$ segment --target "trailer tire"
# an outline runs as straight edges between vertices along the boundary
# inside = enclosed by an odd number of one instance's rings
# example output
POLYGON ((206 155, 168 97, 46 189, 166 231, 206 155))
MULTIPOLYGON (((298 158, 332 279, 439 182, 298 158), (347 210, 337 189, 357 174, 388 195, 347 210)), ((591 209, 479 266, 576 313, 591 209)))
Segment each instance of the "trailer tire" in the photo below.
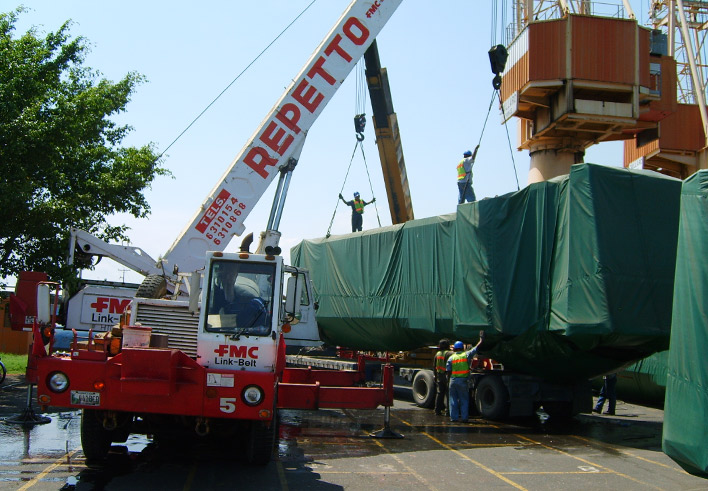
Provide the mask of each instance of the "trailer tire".
POLYGON ((167 282, 163 276, 151 274, 146 277, 136 291, 135 296, 141 298, 146 298, 157 299, 161 298, 167 294, 167 282))
POLYGON ((508 416, 509 408, 509 393, 501 377, 493 375, 486 375, 478 382, 475 392, 475 404, 480 415, 486 419, 495 420, 500 420, 504 419, 508 416))
POLYGON ((254 421, 250 423, 249 435, 247 445, 246 459, 248 464, 257 465, 265 465, 270 462, 275 444, 275 439, 277 424, 277 414, 270 422, 254 421))
POLYGON ((434 376, 433 372, 430 370, 419 370, 415 375, 412 384, 412 392, 415 403, 420 407, 427 408, 429 409, 434 407, 435 402, 436 390, 434 376))
POLYGON ((83 409, 81 416, 81 422, 80 429, 82 449, 86 459, 87 464, 99 464, 105 461, 111 446, 111 433, 104 428, 102 420, 102 412, 97 410, 83 409))

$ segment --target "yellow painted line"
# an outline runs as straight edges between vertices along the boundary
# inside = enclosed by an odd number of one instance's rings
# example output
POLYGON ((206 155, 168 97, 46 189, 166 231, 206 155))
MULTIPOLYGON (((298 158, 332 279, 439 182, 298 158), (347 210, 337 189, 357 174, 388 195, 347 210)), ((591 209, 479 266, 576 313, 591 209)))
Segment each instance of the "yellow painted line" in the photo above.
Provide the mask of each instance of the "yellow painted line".
MULTIPOLYGON (((367 433, 367 441, 373 440, 375 444, 385 451, 387 455, 394 459, 397 463, 407 470, 409 474, 413 475, 417 480, 430 489, 434 490, 438 488, 435 488, 429 483, 413 469, 407 465, 396 455, 388 451, 384 445, 376 438, 369 438, 367 433)), ((352 412, 348 409, 342 409, 342 411, 345 415, 351 419, 356 422, 357 419, 352 412)))
POLYGON ((505 475, 571 475, 575 474, 579 475, 598 474, 612 474, 611 471, 553 471, 539 471, 535 472, 531 471, 511 471, 502 473, 505 475))
POLYGON ((196 473, 197 467, 195 463, 194 465, 192 465, 187 476, 187 478, 183 487, 183 491, 188 491, 191 489, 192 483, 196 473))
POLYGON ((394 454, 389 452, 385 447, 378 439, 374 439, 374 442, 381 448, 386 451, 386 454, 393 458, 397 463, 403 467, 419 481, 430 489, 433 490, 437 489, 429 483, 413 469, 404 463, 398 456, 394 454))
MULTIPOLYGON (((421 433, 442 447, 456 454, 462 458, 472 463, 481 469, 491 474, 501 480, 520 490, 528 491, 523 486, 507 478, 503 475, 475 460, 471 458, 449 445, 444 443, 431 435, 424 431, 421 431, 421 433)), ((396 415, 395 417, 408 426, 412 428, 416 426, 402 419, 396 415)))
POLYGON ((288 491, 289 488, 287 482, 282 462, 278 461, 276 461, 276 467, 282 491, 288 491))
POLYGON ((672 466, 637 455, 632 452, 627 451, 619 447, 614 446, 593 440, 592 440, 577 436, 572 436, 577 439, 593 445, 609 449, 620 452, 621 454, 629 456, 664 468, 669 469, 681 474, 687 475, 688 473, 679 467, 672 466))
POLYGON ((59 459, 58 459, 52 464, 47 467, 40 473, 17 490, 19 491, 23 491, 33 486, 42 479, 53 470, 58 467, 64 464, 64 459, 70 459, 79 449, 75 449, 59 459))
POLYGON ((336 475, 361 475, 365 476, 378 475, 384 476, 393 475, 409 475, 411 472, 394 471, 374 472, 361 471, 363 472, 339 471, 322 471, 317 468, 317 474, 336 475))
POLYGON ((456 445, 459 447, 488 447, 492 448, 499 447, 531 447, 536 445, 532 443, 524 443, 520 442, 518 443, 508 443, 510 444, 498 443, 500 444, 494 443, 487 444, 481 443, 457 443, 456 445))
MULTIPOLYGON (((624 478, 645 486, 647 486, 656 489, 662 489, 627 475, 600 465, 590 461, 581 457, 575 456, 567 452, 554 447, 552 447, 519 434, 514 435, 520 438, 535 443, 545 448, 567 456, 579 461, 610 473, 624 478)), ((590 475, 594 473, 586 473, 590 475)))

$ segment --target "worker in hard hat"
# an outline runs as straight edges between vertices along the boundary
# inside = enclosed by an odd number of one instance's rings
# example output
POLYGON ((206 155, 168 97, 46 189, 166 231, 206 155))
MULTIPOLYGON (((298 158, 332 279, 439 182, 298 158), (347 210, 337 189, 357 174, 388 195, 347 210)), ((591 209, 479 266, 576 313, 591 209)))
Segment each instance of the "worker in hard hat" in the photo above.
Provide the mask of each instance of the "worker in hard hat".
POLYGON ((465 202, 473 202, 477 200, 473 189, 472 176, 472 170, 479 147, 479 143, 472 152, 468 150, 463 153, 463 159, 458 163, 457 168, 458 198, 458 204, 461 204, 465 202))
POLYGON ((448 399, 448 387, 449 383, 448 374, 446 371, 446 362, 453 353, 450 349, 450 341, 447 339, 440 339, 438 346, 438 350, 435 355, 434 360, 434 371, 436 392, 435 405, 435 415, 449 414, 449 410, 445 410, 447 405, 449 408, 448 399))
POLYGON ((472 360, 476 353, 479 346, 482 342, 484 336, 484 332, 480 331, 479 343, 469 350, 465 351, 465 344, 461 341, 456 341, 453 346, 454 353, 450 356, 447 362, 446 370, 449 374, 450 379, 449 388, 449 402, 450 420, 453 422, 467 422, 469 414, 469 388, 468 381, 472 360))
POLYGON ((348 207, 349 205, 352 209, 352 232, 362 231, 363 220, 362 216, 364 212, 364 207, 376 201, 375 196, 370 202, 366 202, 360 198, 359 192, 354 192, 354 199, 350 201, 346 201, 340 192, 339 197, 348 207))

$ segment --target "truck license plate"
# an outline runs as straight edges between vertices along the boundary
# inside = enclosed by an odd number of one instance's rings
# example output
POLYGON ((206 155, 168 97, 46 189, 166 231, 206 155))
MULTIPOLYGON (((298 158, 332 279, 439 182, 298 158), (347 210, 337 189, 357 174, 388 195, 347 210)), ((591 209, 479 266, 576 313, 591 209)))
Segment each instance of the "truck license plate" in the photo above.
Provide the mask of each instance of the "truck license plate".
POLYGON ((96 392, 76 391, 71 391, 71 405, 96 406, 100 406, 100 393, 96 392))

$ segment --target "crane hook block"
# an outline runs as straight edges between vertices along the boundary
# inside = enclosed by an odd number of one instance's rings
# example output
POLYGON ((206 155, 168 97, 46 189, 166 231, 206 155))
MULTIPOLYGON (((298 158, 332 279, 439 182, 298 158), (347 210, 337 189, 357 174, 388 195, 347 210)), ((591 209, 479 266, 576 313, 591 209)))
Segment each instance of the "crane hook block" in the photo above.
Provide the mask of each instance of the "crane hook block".
POLYGON ((492 82, 493 87, 495 90, 499 90, 501 86, 502 82, 502 80, 501 75, 495 75, 492 82))
POLYGON ((355 132, 357 133, 357 141, 363 141, 364 137, 363 133, 365 128, 366 123, 366 119, 365 114, 359 114, 354 117, 355 132))
POLYGON ((508 58, 508 53, 505 47, 501 44, 491 48, 488 52, 492 71, 495 75, 493 82, 493 87, 498 90, 501 86, 501 73, 504 71, 506 62, 508 58))
POLYGON ((500 74, 504 71, 506 62, 508 58, 508 53, 505 47, 501 44, 491 48, 488 53, 490 58, 491 68, 492 72, 496 75, 500 74))

